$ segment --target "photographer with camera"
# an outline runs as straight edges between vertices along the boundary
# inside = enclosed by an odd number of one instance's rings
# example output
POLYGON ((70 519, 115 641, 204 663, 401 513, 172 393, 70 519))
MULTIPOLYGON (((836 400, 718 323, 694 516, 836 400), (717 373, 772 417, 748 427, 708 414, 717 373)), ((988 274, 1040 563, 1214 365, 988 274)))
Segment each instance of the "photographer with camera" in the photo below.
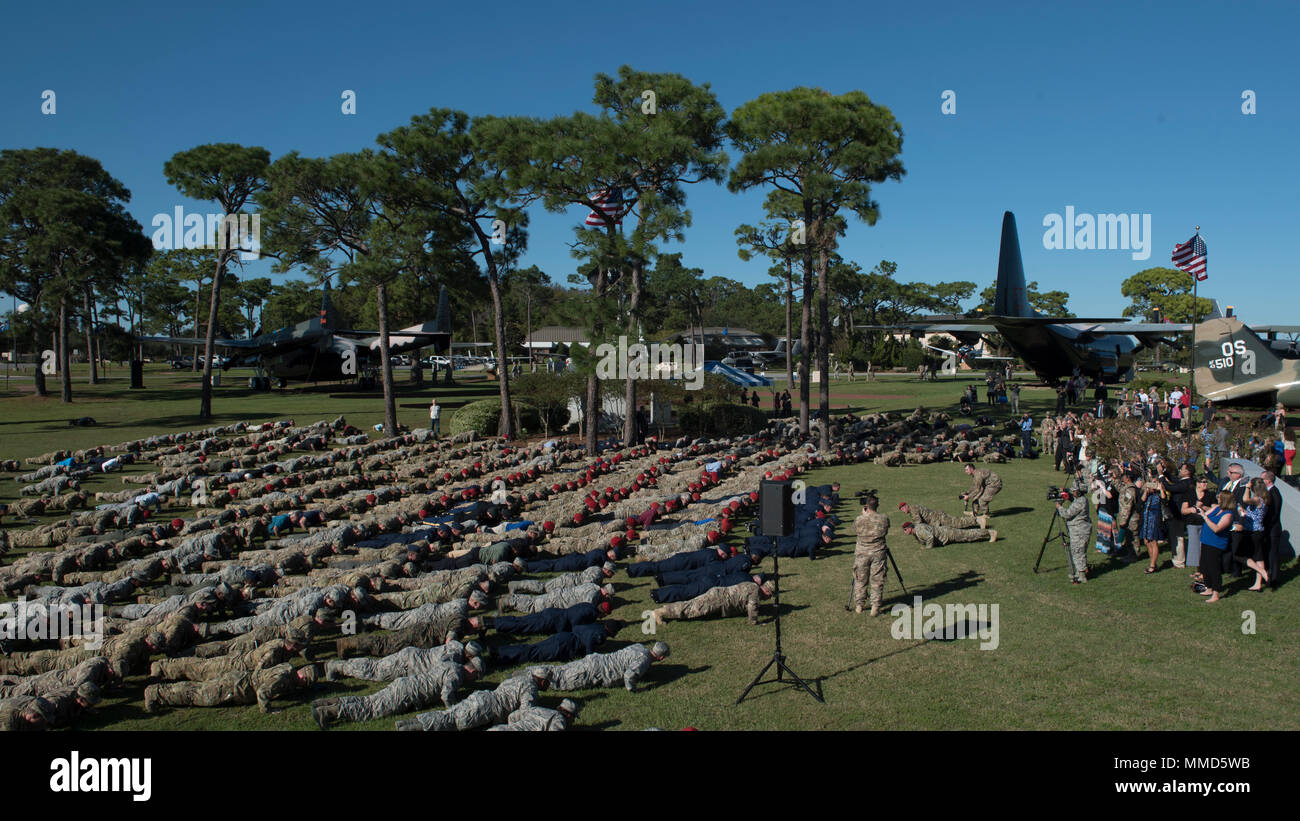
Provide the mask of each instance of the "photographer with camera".
POLYGON ((879 615, 887 570, 886 561, 886 538, 890 525, 888 517, 878 511, 878 498, 873 494, 860 496, 862 507, 861 514, 854 520, 854 528, 857 535, 853 571, 853 596, 855 613, 862 614, 864 605, 868 599, 868 584, 870 589, 871 616, 879 615))
POLYGON ((1075 484, 1071 489, 1061 489, 1056 506, 1056 512, 1065 523, 1068 535, 1070 560, 1071 558, 1070 579, 1073 584, 1085 583, 1087 571, 1087 547, 1091 539, 1092 527, 1085 481, 1082 476, 1077 475, 1075 484))
POLYGON ((1123 560, 1130 563, 1138 560, 1139 556, 1135 549, 1134 542, 1141 525, 1140 498, 1140 490, 1141 476, 1124 471, 1120 476, 1117 511, 1115 518, 1116 535, 1115 542, 1118 553, 1123 560))

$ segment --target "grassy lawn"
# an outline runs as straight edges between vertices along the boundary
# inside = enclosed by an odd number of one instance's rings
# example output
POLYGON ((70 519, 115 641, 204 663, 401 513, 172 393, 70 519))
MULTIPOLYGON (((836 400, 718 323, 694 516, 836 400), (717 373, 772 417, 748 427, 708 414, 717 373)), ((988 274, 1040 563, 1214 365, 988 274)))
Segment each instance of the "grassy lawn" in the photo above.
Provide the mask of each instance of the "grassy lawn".
MULTIPOLYGON (((1300 604, 1294 561, 1283 568, 1286 583, 1276 592, 1245 592, 1249 579, 1233 580, 1225 601, 1209 606, 1189 590, 1188 570, 1173 569, 1165 552, 1158 574, 1145 575, 1144 562, 1126 566, 1089 551, 1093 579, 1079 587, 1068 584, 1060 544, 1049 544, 1038 576, 1031 571, 1052 513, 1043 491, 1061 480, 1047 460, 996 465, 1005 487, 993 504, 998 543, 959 544, 926 551, 902 530, 898 502, 909 498, 956 513, 968 479, 957 464, 888 468, 869 464, 817 470, 810 482, 841 481, 841 536, 818 560, 788 559, 782 562, 783 645, 790 665, 801 676, 819 683, 827 702, 821 705, 788 684, 761 684, 740 707, 732 704, 772 654, 774 634, 770 604, 757 628, 740 619, 668 623, 643 636, 642 613, 651 608, 651 580, 617 576, 619 618, 629 622, 613 644, 666 639, 673 655, 650 672, 645 691, 604 690, 577 694, 583 705, 579 728, 640 730, 646 727, 720 729, 1256 729, 1261 715, 1274 716, 1276 728, 1300 729, 1294 639, 1300 604), (851 578, 853 491, 877 487, 892 523, 889 541, 910 593, 939 604, 985 604, 998 606, 998 647, 981 651, 979 640, 911 640, 892 637, 893 616, 852 615, 844 609, 851 578), (1242 634, 1246 610, 1254 613, 1255 634, 1242 634)), ((144 391, 127 391, 123 373, 95 390, 79 384, 74 405, 12 394, 0 399, 0 459, 119 441, 160 431, 193 428, 198 393, 192 375, 150 371, 144 391), (91 414, 102 424, 96 428, 69 428, 66 419, 91 414)), ((140 679, 133 679, 82 726, 124 729, 312 729, 307 693, 269 717, 250 707, 143 714, 140 679)), ((293 417, 300 423, 342 414, 364 430, 383 419, 378 398, 337 389, 263 394, 222 386, 213 403, 220 422, 293 417)), ((932 384, 886 374, 874 382, 834 383, 833 406, 863 411, 929 406, 953 408, 968 375, 932 384)), ((402 423, 425 425, 428 389, 400 396, 402 423)), ((493 393, 494 383, 465 383, 457 389, 436 389, 451 407, 493 393)), ((1038 417, 1056 398, 1048 389, 1025 388, 1021 405, 1038 417)), ((382 685, 342 682, 322 684, 314 697, 368 692, 382 685)), ((909 603, 892 572, 886 587, 886 605, 909 603)), ((121 487, 116 478, 90 482, 89 490, 121 487)), ((0 485, 0 499, 10 498, 18 487, 11 479, 0 485)), ((356 729, 392 729, 389 719, 356 729)))

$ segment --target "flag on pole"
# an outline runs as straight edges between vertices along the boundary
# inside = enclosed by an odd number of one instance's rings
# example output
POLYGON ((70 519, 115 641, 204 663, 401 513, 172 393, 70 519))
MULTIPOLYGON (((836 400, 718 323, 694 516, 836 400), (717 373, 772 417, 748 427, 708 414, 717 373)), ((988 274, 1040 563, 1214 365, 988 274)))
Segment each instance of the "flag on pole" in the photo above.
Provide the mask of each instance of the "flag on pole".
POLYGON ((586 218, 585 225, 599 227, 607 224, 601 213, 616 218, 616 225, 621 227, 622 221, 619 215, 623 206, 623 196, 620 188, 614 187, 602 191, 590 197, 593 204, 592 210, 586 218))
POLYGON ((1176 267, 1194 276, 1197 281, 1203 281, 1207 279, 1206 266, 1207 249, 1198 232, 1194 237, 1184 243, 1176 245, 1171 258, 1176 267))

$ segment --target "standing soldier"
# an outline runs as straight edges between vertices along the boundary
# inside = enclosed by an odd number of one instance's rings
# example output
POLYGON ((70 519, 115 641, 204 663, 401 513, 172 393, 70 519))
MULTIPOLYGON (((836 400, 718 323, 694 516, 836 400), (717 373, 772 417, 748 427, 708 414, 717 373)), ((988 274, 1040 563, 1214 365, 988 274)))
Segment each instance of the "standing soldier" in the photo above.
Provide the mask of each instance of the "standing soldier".
POLYGON ((887 516, 878 512, 878 499, 874 496, 867 496, 863 502, 862 512, 854 523, 857 538, 853 571, 853 595, 856 613, 860 614, 867 599, 867 587, 869 581, 870 591, 871 616, 879 615, 887 569, 886 562, 886 537, 890 524, 887 516))
POLYGON ((1076 484, 1070 493, 1074 495, 1067 506, 1058 501, 1055 508, 1066 525, 1069 536, 1070 577, 1073 584, 1086 583, 1087 565, 1087 549, 1092 533, 1092 525, 1086 488, 1076 484))
POLYGON ((430 431, 432 431, 435 437, 440 435, 440 420, 441 408, 438 404, 435 397, 431 401, 429 412, 430 416, 430 431))
POLYGON ((961 495, 961 499, 972 502, 973 511, 981 528, 987 528, 987 522, 989 511, 989 505, 992 499, 1002 488, 1002 481, 997 474, 986 468, 977 469, 973 465, 968 463, 964 468, 965 472, 972 477, 972 484, 966 493, 961 495))

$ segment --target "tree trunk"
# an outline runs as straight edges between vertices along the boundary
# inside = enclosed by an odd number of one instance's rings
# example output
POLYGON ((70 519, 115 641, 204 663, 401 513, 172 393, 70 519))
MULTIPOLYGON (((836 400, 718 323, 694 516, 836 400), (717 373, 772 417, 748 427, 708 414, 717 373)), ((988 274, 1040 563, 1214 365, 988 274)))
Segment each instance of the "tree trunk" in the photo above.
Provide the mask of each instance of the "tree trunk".
POLYGON ((40 397, 48 397, 48 390, 45 375, 43 368, 44 358, 42 354, 42 343, 41 339, 42 333, 39 320, 39 305, 40 295, 38 291, 32 300, 30 309, 32 321, 33 343, 33 350, 35 354, 34 383, 36 395, 40 397))
POLYGON ((509 370, 505 347, 505 326, 503 309, 500 294, 499 280, 494 261, 488 261, 490 291, 493 303, 495 343, 501 411, 497 434, 507 440, 515 439, 516 434, 515 422, 509 384, 509 370))
POLYGON ((88 384, 95 385, 99 383, 93 329, 93 315, 90 294, 91 287, 88 281, 83 284, 83 309, 85 316, 85 334, 87 349, 87 357, 89 368, 88 384))
MULTIPOLYGON (((200 322, 199 317, 201 309, 201 292, 202 278, 196 279, 196 308, 194 318, 194 324, 195 330, 193 335, 197 338, 200 334, 200 322)), ((198 369, 198 360, 199 356, 197 344, 193 350, 192 373, 197 373, 198 369)))
POLYGON ((71 403, 72 395, 70 365, 70 353, 68 345, 67 296, 60 296, 59 331, 58 329, 60 379, 61 383, 61 400, 66 403, 71 403))
POLYGON ((803 246, 803 285, 801 339, 803 352, 801 356, 799 369, 800 425, 800 435, 808 436, 810 428, 810 388, 809 384, 810 372, 809 361, 812 348, 811 310, 815 293, 814 286, 812 248, 807 241, 808 226, 811 221, 811 205, 805 202, 804 211, 805 240, 803 246))
POLYGON ((829 450, 829 423, 830 413, 829 390, 830 386, 829 373, 829 349, 831 330, 829 323, 827 257, 825 247, 819 243, 818 268, 818 368, 820 372, 819 395, 819 405, 821 413, 821 421, 819 439, 819 449, 824 453, 829 450))
MULTIPOLYGON (((215 330, 217 325, 220 294, 224 272, 231 252, 220 249, 217 253, 217 262, 212 286, 204 348, 204 364, 201 382, 201 402, 199 418, 204 421, 212 419, 212 388, 211 379, 215 330)), ((224 223, 221 230, 226 231, 231 230, 224 223)), ((226 248, 234 247, 235 243, 227 242, 226 248)))
POLYGON ((793 298, 792 272, 793 266, 793 259, 787 258, 785 314, 786 368, 787 389, 793 383, 793 356, 792 351, 793 343, 792 330, 793 298))
MULTIPOLYGON (((636 441, 637 416, 636 418, 637 386, 630 369, 625 380, 625 404, 624 445, 630 448, 636 441)), ((637 324, 639 316, 642 287, 643 263, 639 260, 635 260, 631 269, 632 278, 628 325, 629 348, 635 335, 639 339, 637 324)))
POLYGON ((393 378, 390 353, 386 293, 386 282, 377 284, 377 306, 380 336, 380 346, 381 366, 385 411, 384 436, 390 438, 397 435, 397 419, 393 378))

